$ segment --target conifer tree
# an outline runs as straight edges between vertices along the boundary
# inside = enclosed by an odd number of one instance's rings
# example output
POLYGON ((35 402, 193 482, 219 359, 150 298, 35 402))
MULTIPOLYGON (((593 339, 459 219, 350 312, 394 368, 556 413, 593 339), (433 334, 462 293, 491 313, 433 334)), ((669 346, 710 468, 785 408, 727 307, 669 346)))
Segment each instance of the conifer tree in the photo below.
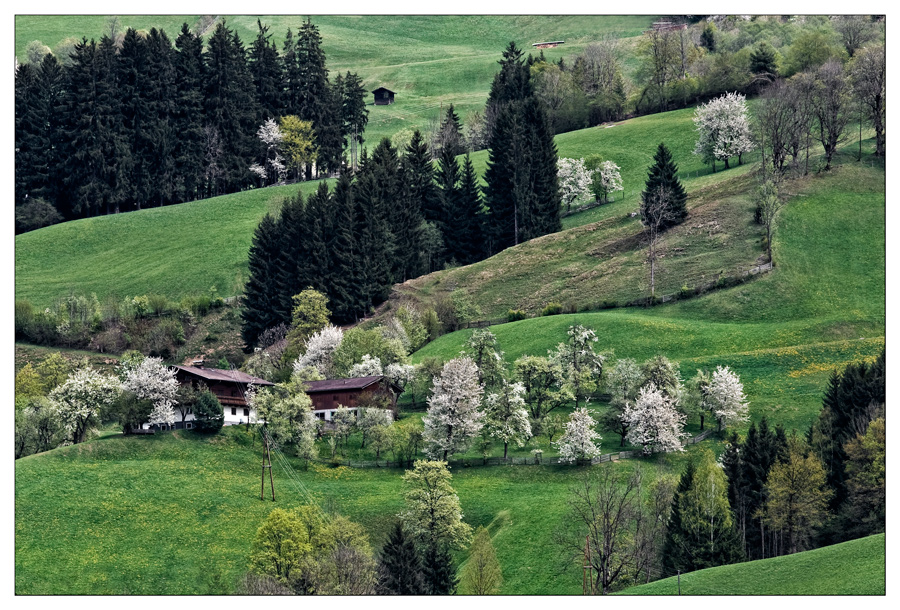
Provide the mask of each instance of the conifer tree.
POLYGON ((176 97, 175 51, 169 38, 164 31, 152 27, 146 40, 147 50, 147 68, 148 76, 146 80, 148 104, 148 120, 144 131, 150 135, 149 157, 152 161, 149 168, 150 184, 150 205, 161 205, 172 202, 175 195, 175 165, 174 152, 178 136, 174 124, 176 97))
POLYGON ((465 152, 464 140, 461 121, 452 104, 450 104, 441 122, 437 132, 434 137, 432 152, 436 158, 440 158, 446 150, 451 156, 457 156, 465 152))
POLYGON ((281 106, 285 115, 298 115, 300 104, 300 96, 301 78, 297 52, 297 43, 292 32, 289 27, 284 41, 280 58, 282 79, 281 88, 283 95, 281 106))
POLYGON ((363 134, 368 121, 368 110, 366 106, 366 97, 367 93, 362 84, 362 80, 359 75, 348 71, 343 79, 341 109, 344 133, 350 138, 351 146, 351 168, 356 171, 357 147, 364 142, 363 134))
POLYGON ((677 165, 673 162, 671 153, 664 143, 660 143, 654 158, 654 164, 648 168, 648 178, 646 182, 645 190, 642 194, 642 216, 644 206, 649 201, 649 197, 661 188, 666 189, 670 196, 669 211, 660 229, 663 230, 679 224, 687 217, 686 202, 687 195, 677 176, 677 165))
POLYGON ((298 192, 296 196, 284 202, 277 221, 277 237, 279 244, 279 255, 276 262, 275 277, 275 302, 278 321, 287 324, 291 323, 292 297, 312 282, 308 272, 313 267, 307 262, 309 250, 307 211, 302 192, 298 192))
POLYGON ((150 119, 150 100, 148 96, 150 89, 147 82, 148 70, 147 61, 148 51, 145 39, 132 28, 127 28, 118 57, 118 92, 121 99, 124 136, 131 154, 130 190, 135 209, 141 209, 147 206, 151 190, 150 167, 154 161, 151 157, 152 143, 152 136, 147 129, 150 119))
POLYGON ((452 245, 453 251, 452 255, 461 265, 467 265, 481 260, 485 251, 483 220, 483 208, 478 181, 470 156, 466 153, 461 174, 456 202, 456 208, 449 213, 449 217, 455 219, 449 226, 449 236, 448 243, 452 245))
POLYGON ((452 231, 451 226, 457 219, 451 215, 460 207, 458 203, 459 195, 458 185, 460 176, 459 166, 455 155, 449 150, 445 150, 440 157, 435 175, 438 199, 438 217, 430 220, 435 224, 442 234, 445 246, 446 260, 452 259, 455 252, 455 246, 452 242, 452 231))
POLYGON ((175 76, 173 112, 173 131, 178 134, 173 147, 174 176, 173 183, 173 197, 176 203, 195 199, 199 196, 202 184, 203 146, 204 131, 203 126, 203 71, 202 40, 191 32, 186 22, 174 43, 178 51, 174 57, 175 76))
POLYGON ((255 135, 258 127, 256 119, 259 114, 256 108, 255 89, 247 63, 244 47, 234 31, 227 27, 224 20, 219 22, 207 43, 207 49, 204 55, 205 71, 205 113, 208 127, 214 130, 220 140, 221 173, 209 186, 213 195, 234 191, 246 184, 250 177, 248 168, 255 156, 257 143, 255 135))
POLYGON ((249 278, 244 290, 241 334, 247 348, 252 348, 263 331, 284 322, 283 316, 279 316, 277 278, 278 265, 277 261, 280 254, 280 243, 278 238, 276 220, 268 213, 262 220, 255 231, 248 258, 249 278))
POLYGON ((268 33, 269 27, 264 25, 257 19, 258 32, 250 51, 250 65, 255 87, 257 103, 260 113, 256 118, 258 123, 270 118, 274 119, 283 115, 282 108, 283 97, 281 88, 282 84, 281 66, 279 61, 277 49, 274 42, 269 42, 272 36, 268 33))
POLYGON ((408 536, 399 519, 390 534, 381 554, 381 563, 384 569, 384 576, 379 584, 380 592, 393 595, 421 595, 427 593, 423 570, 422 559, 412 537, 408 536))
POLYGON ((450 595, 455 594, 458 582, 455 571, 455 567, 450 552, 445 545, 428 545, 425 550, 423 572, 427 595, 450 595))
MULTIPOLYGON (((419 130, 415 130, 406 149, 401 163, 403 178, 411 205, 417 207, 422 221, 429 222, 437 226, 443 219, 440 196, 435 181, 435 173, 428 145, 419 130)), ((423 266, 419 268, 427 273, 442 267, 443 260, 435 256, 427 266, 423 260, 423 266)))
POLYGON ((394 239, 391 229, 388 206, 393 205, 395 201, 392 195, 397 192, 397 171, 391 174, 389 168, 396 165, 396 152, 385 137, 370 157, 363 153, 360 170, 354 190, 356 235, 360 256, 358 292, 363 313, 386 298, 393 280, 392 259, 394 239))
MULTIPOLYGON (((319 162, 327 166, 333 166, 333 146, 329 145, 335 120, 331 111, 334 103, 329 83, 325 55, 321 47, 321 36, 317 27, 311 23, 311 19, 307 17, 307 21, 302 24, 297 37, 296 50, 298 66, 297 101, 296 115, 302 120, 312 121, 320 147, 326 143, 326 153, 319 158, 319 162)), ((312 166, 307 164, 306 179, 312 179, 312 166)))
POLYGON ((328 293, 331 302, 334 320, 344 323, 354 321, 365 310, 360 302, 357 286, 360 282, 363 253, 359 249, 356 230, 356 208, 353 194, 354 186, 351 172, 344 172, 339 178, 333 194, 333 222, 328 246, 332 259, 332 271, 328 293))

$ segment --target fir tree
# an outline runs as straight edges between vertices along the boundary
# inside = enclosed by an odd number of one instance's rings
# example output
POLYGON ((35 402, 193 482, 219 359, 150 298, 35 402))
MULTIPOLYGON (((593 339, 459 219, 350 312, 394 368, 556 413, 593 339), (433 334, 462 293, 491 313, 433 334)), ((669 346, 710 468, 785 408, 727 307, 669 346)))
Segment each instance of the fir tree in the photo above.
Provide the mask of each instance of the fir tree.
POLYGON ((392 173, 390 167, 396 168, 396 152, 386 138, 374 150, 372 158, 363 153, 359 172, 354 191, 356 237, 361 255, 358 290, 363 312, 386 299, 393 281, 392 260, 394 245, 393 234, 391 230, 389 206, 394 204, 398 185, 396 169, 392 173))
POLYGON ((448 242, 452 247, 452 255, 461 265, 467 265, 481 260, 485 249, 483 234, 483 208, 478 181, 470 156, 466 154, 462 170, 454 209, 449 211, 448 217, 454 219, 447 226, 448 231, 447 236, 448 242))
POLYGON ((345 323, 354 321, 365 311, 356 288, 359 283, 363 256, 357 243, 355 205, 353 190, 352 173, 346 172, 339 177, 333 194, 332 229, 329 236, 328 248, 331 254, 332 270, 328 293, 335 321, 345 323))
POLYGON ((390 534, 381 554, 381 562, 384 574, 379 586, 380 592, 384 594, 401 595, 421 595, 427 593, 423 572, 422 560, 413 539, 407 535, 399 519, 390 534))
POLYGON ((149 169, 150 183, 150 205, 162 205, 171 202, 175 196, 174 184, 176 173, 174 153, 178 136, 175 129, 176 95, 175 52, 171 41, 164 31, 152 27, 146 40, 147 50, 147 70, 148 76, 145 82, 148 101, 148 115, 144 133, 149 134, 150 143, 148 151, 151 162, 149 169))
POLYGON ((173 149, 174 176, 173 183, 173 197, 176 203, 195 199, 199 196, 202 185, 203 145, 204 132, 203 123, 203 72, 202 39, 191 33, 188 26, 185 22, 174 44, 178 50, 174 59, 175 74, 174 97, 172 117, 173 121, 173 130, 177 135, 173 149))
POLYGON ((366 106, 366 99, 367 93, 358 74, 348 71, 344 77, 341 92, 342 96, 341 105, 341 115, 345 134, 350 138, 351 146, 351 168, 356 171, 357 147, 365 141, 363 135, 368 119, 368 110, 366 106))
POLYGON ((448 149, 440 157, 435 175, 439 205, 438 218, 431 219, 441 232, 446 248, 446 256, 448 260, 452 258, 455 251, 455 245, 451 241, 451 232, 450 225, 456 220, 451 214, 459 208, 458 201, 459 195, 458 184, 460 176, 459 166, 455 155, 448 149))
POLYGON ((264 25, 257 19, 258 32, 250 51, 250 66, 256 93, 257 106, 260 112, 256 119, 259 124, 267 119, 274 119, 282 115, 282 105, 283 97, 281 88, 282 84, 281 66, 279 61, 277 48, 268 33, 269 27, 264 25))
POLYGON ((255 231, 248 257, 249 278, 245 287, 241 313, 242 321, 241 336, 248 349, 253 347, 262 332, 285 321, 278 314, 277 262, 280 252, 276 220, 268 213, 262 220, 255 231))
MULTIPOLYGON (((333 133, 335 125, 334 101, 328 79, 325 54, 321 48, 321 36, 317 27, 311 23, 311 19, 307 18, 298 32, 296 48, 298 66, 297 101, 296 115, 302 120, 312 121, 320 149, 320 163, 332 168, 336 163, 334 158, 333 133), (325 151, 321 150, 324 143, 325 151)), ((312 168, 309 164, 306 169, 306 179, 312 179, 312 168)))
POLYGON ((298 61, 296 42, 290 27, 287 32, 280 57, 282 82, 281 87, 283 97, 281 105, 284 115, 298 115, 300 106, 300 94, 301 80, 300 69, 298 61))
POLYGON ((461 121, 452 104, 450 104, 442 120, 435 138, 432 152, 437 159, 446 151, 453 156, 457 156, 465 152, 464 140, 461 121))
POLYGON ((150 198, 151 183, 150 167, 154 161, 151 156, 152 146, 152 135, 147 130, 147 125, 150 121, 150 100, 148 96, 150 89, 147 82, 148 72, 147 59, 148 51, 145 38, 129 27, 125 32, 118 60, 118 91, 121 98, 123 132, 132 158, 130 177, 131 196, 136 210, 146 207, 150 198))
POLYGON ((451 595, 455 593, 458 583, 452 557, 445 545, 428 545, 424 553, 423 572, 426 590, 426 594, 433 595, 451 595))
POLYGON ((292 297, 312 282, 309 271, 315 267, 308 262, 309 250, 307 210, 302 193, 298 192, 296 196, 284 202, 277 223, 277 234, 279 253, 274 271, 275 279, 275 314, 280 323, 290 324, 293 305, 292 297))
POLYGON ((648 177, 642 197, 642 212, 652 193, 656 192, 661 188, 667 189, 670 195, 669 213, 660 229, 662 230, 681 223, 687 217, 686 202, 687 195, 677 176, 677 166, 673 161, 669 149, 661 142, 654 156, 654 164, 648 168, 648 177))

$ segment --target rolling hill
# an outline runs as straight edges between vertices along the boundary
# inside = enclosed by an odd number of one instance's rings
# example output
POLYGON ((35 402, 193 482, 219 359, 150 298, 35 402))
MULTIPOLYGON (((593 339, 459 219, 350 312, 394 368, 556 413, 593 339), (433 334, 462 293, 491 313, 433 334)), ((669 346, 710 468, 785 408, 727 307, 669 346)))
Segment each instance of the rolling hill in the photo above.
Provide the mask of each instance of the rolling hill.
MULTIPOLYGON (((712 568, 684 574, 680 577, 681 595, 885 595, 886 561, 885 534, 880 534, 856 540, 786 556, 712 568)), ((620 595, 678 595, 678 578, 670 577, 649 584, 626 589, 620 595)))

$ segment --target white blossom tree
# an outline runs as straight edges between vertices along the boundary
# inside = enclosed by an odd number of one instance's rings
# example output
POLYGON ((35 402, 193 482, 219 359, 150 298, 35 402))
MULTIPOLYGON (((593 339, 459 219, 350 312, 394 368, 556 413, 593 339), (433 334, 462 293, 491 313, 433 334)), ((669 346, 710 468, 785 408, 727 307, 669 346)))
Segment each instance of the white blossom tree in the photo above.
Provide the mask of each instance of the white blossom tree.
POLYGON ((715 172, 715 160, 724 160, 726 170, 729 168, 729 157, 737 156, 740 165, 741 155, 753 149, 753 145, 745 96, 735 92, 727 93, 696 108, 694 118, 699 137, 694 150, 694 154, 702 156, 704 162, 711 162, 715 172))
POLYGON ((88 429, 96 420, 102 409, 112 404, 120 394, 120 384, 116 379, 103 375, 91 367, 87 367, 78 370, 68 376, 67 380, 52 390, 49 396, 58 417, 64 428, 71 436, 72 442, 76 444, 82 442, 88 429))
POLYGON ((377 356, 373 357, 368 354, 364 354, 361 362, 353 365, 349 372, 349 377, 354 378, 374 376, 382 376, 384 373, 381 361, 377 356))
POLYGON ((735 423, 749 421, 749 405, 743 391, 743 386, 738 376, 728 368, 720 365, 712 375, 712 379, 707 390, 707 400, 713 414, 717 419, 719 431, 735 423))
POLYGON ((597 200, 603 203, 606 203, 610 194, 616 191, 622 191, 624 188, 619 166, 611 161, 607 160, 602 162, 597 169, 593 171, 591 188, 597 200))
POLYGON ((373 431, 377 428, 385 428, 389 426, 393 423, 393 415, 391 411, 387 409, 377 408, 360 409, 360 414, 357 420, 357 426, 362 434, 361 448, 365 447, 367 440, 373 436, 373 431))
POLYGON ((357 416, 353 411, 346 407, 339 405, 332 415, 332 422, 334 426, 334 434, 341 442, 341 447, 342 457, 345 453, 347 440, 352 433, 357 423, 357 416))
POLYGON ((384 375, 394 384, 404 389, 414 379, 416 370, 414 365, 397 363, 392 363, 384 367, 384 375))
POLYGON ((524 385, 520 382, 512 383, 504 382, 499 388, 497 392, 489 394, 485 400, 485 424, 489 434, 504 443, 504 452, 503 459, 507 458, 509 442, 514 442, 518 447, 522 447, 526 441, 533 436, 524 398, 525 392, 524 385))
POLYGON ((568 337, 568 343, 559 343, 555 352, 548 350, 549 359, 551 363, 559 365, 565 374, 566 378, 564 389, 571 392, 575 399, 576 410, 582 397, 586 401, 596 390, 602 375, 605 356, 594 352, 593 344, 598 341, 596 334, 592 329, 579 325, 571 325, 567 331, 568 337))
POLYGON ((150 357, 144 359, 135 367, 127 369, 121 389, 134 393, 139 399, 150 400, 153 404, 153 409, 151 413, 149 423, 172 425, 176 420, 175 410, 176 396, 179 384, 175 376, 175 369, 165 366, 160 358, 150 357))
POLYGON ((677 411, 673 400, 651 383, 639 390, 636 400, 626 405, 622 418, 628 425, 627 440, 634 445, 642 445, 644 455, 659 452, 683 451, 683 438, 689 436, 682 431, 686 417, 677 411))
POLYGON ((330 378, 333 373, 333 356, 343 340, 343 329, 330 324, 311 335, 306 344, 306 352, 295 361, 293 366, 295 372, 300 371, 308 367, 314 367, 326 378, 330 378))
POLYGON ((256 413, 259 419, 265 421, 271 437, 277 445, 296 441, 312 423, 306 415, 312 415, 312 402, 308 395, 301 391, 291 393, 284 390, 282 386, 269 387, 256 390, 255 386, 250 386, 254 390, 245 392, 248 403, 256 413))
POLYGON ((568 212, 571 208, 571 204, 589 193, 592 182, 592 172, 586 168, 584 159, 559 158, 557 163, 559 191, 568 212))
POLYGON ((489 388, 500 382, 503 377, 503 351, 499 349, 499 344, 494 334, 489 329, 476 329, 466 343, 466 350, 461 352, 461 356, 471 358, 478 370, 478 381, 489 388))
POLYGON ((606 382, 606 389, 610 396, 610 407, 600 418, 605 427, 617 430, 621 437, 621 446, 625 446, 629 423, 621 418, 627 405, 637 397, 638 390, 642 384, 644 377, 640 367, 634 359, 623 358, 617 360, 608 370, 606 382))
POLYGON ((277 123, 272 119, 268 119, 258 129, 257 136, 266 148, 264 165, 254 163, 249 167, 250 171, 258 175, 265 181, 272 180, 279 181, 284 179, 286 172, 286 167, 279 148, 284 138, 283 134, 277 123))
POLYGON ((423 417, 425 450, 430 457, 446 460, 449 456, 467 449, 472 439, 481 431, 483 414, 479 409, 484 389, 478 378, 478 368, 470 358, 456 358, 445 363, 439 376, 433 378, 433 394, 428 400, 429 407, 427 415, 423 417))
POLYGON ((574 463, 578 461, 599 457, 601 453, 599 442, 602 438, 600 434, 595 431, 596 421, 592 416, 595 411, 581 407, 571 413, 563 435, 554 444, 558 447, 560 461, 564 463, 574 463))

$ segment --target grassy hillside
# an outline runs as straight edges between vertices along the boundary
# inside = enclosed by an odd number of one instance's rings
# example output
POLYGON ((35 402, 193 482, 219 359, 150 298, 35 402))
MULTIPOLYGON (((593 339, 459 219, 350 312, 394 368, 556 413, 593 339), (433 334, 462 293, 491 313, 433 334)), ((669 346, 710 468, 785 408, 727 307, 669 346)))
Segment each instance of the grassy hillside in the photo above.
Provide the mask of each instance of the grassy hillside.
MULTIPOLYGON (((293 507, 306 501, 277 465, 274 470, 277 502, 259 500, 261 442, 235 426, 210 439, 187 431, 137 438, 109 437, 16 460, 15 593, 19 594, 181 594, 230 592, 245 569, 255 531, 272 507, 293 507)), ((454 472, 453 485, 459 495, 464 517, 469 524, 490 526, 505 582, 501 594, 579 594, 582 574, 576 565, 556 559, 550 536, 563 517, 567 493, 578 468, 524 466, 463 469, 454 472)), ((364 525, 379 549, 403 504, 401 470, 314 467, 305 472, 295 463, 296 474, 316 502, 331 507, 364 525)), ((659 470, 680 471, 682 455, 645 461, 646 474, 654 477, 659 470)), ((633 464, 624 462, 603 467, 631 468, 633 464)))
MULTIPOLYGON (((16 236, 16 299, 29 298, 36 306, 45 306, 73 291, 97 294, 101 301, 106 294, 130 295, 156 292, 174 299, 189 294, 206 293, 213 284, 223 296, 236 294, 247 275, 247 255, 253 232, 261 217, 298 189, 297 185, 253 190, 180 205, 78 220, 16 236)), ((638 222, 625 216, 636 208, 638 193, 658 142, 667 141, 685 176, 700 172, 700 178, 684 178, 688 189, 699 188, 743 174, 750 165, 706 176, 697 158, 690 153, 694 139, 689 109, 633 119, 610 129, 593 128, 561 135, 556 138, 560 156, 576 157, 596 151, 617 161, 622 168, 627 194, 626 199, 566 218, 566 228, 603 221, 621 234, 638 232, 638 222)), ((735 264, 750 264, 757 254, 733 250, 735 264)), ((590 266, 595 259, 582 250, 566 254, 590 266)), ((318 182, 302 183, 299 188, 306 194, 314 190, 318 182)), ((475 155, 481 172, 486 161, 486 152, 475 155)), ((566 240, 573 236, 563 232, 558 238, 566 240)), ((582 238, 593 236, 591 232, 581 234, 582 238)))
MULTIPOLYGON (((827 175, 811 177, 793 184, 796 194, 782 212, 774 242, 775 271, 749 283, 682 302, 648 309, 624 309, 537 318, 491 327, 510 362, 522 354, 542 355, 566 338, 567 327, 575 322, 594 328, 600 339, 599 350, 614 350, 616 356, 645 359, 659 352, 681 362, 683 374, 690 376, 695 368, 729 364, 742 376, 755 419, 766 413, 777 422, 804 429, 821 406, 821 394, 831 370, 857 359, 874 357, 884 345, 885 313, 885 199, 883 170, 846 162, 827 175)), ((449 359, 458 354, 472 331, 461 331, 440 337, 413 355, 416 360, 430 355, 449 359)), ((529 284, 518 268, 513 279, 479 278, 469 293, 474 301, 484 294, 500 295, 529 284)), ((531 286, 540 293, 544 277, 538 264, 532 267, 531 286)), ((559 235, 580 233, 578 228, 559 235)))
MULTIPOLYGON (((681 575, 681 595, 885 595, 885 534, 880 534, 861 539, 787 556, 707 569, 681 575)), ((625 590, 622 595, 678 595, 678 579, 673 577, 625 590)))
MULTIPOLYGON (((371 107, 366 137, 372 144, 403 129, 423 128, 439 114, 441 107, 453 103, 462 118, 474 111, 482 110, 503 49, 510 40, 529 51, 532 43, 548 40, 565 40, 565 46, 545 51, 545 56, 553 60, 579 52, 584 45, 608 34, 623 38, 639 36, 654 20, 650 15, 622 16, 399 16, 395 15, 339 16, 313 16, 313 22, 319 27, 331 74, 352 71, 360 75, 368 91, 383 85, 397 93, 395 105, 371 107)), ((52 48, 66 37, 101 37, 108 17, 96 16, 17 16, 16 21, 15 49, 21 62, 26 44, 36 38, 52 48)), ((135 16, 120 16, 123 26, 139 29, 162 28, 174 39, 184 21, 193 26, 198 17, 135 16)), ((280 50, 288 27, 296 34, 305 16, 260 16, 280 50)), ((238 33, 247 48, 255 38, 257 33, 256 16, 227 16, 226 23, 238 33)), ((634 65, 626 62, 626 70, 634 65)))

